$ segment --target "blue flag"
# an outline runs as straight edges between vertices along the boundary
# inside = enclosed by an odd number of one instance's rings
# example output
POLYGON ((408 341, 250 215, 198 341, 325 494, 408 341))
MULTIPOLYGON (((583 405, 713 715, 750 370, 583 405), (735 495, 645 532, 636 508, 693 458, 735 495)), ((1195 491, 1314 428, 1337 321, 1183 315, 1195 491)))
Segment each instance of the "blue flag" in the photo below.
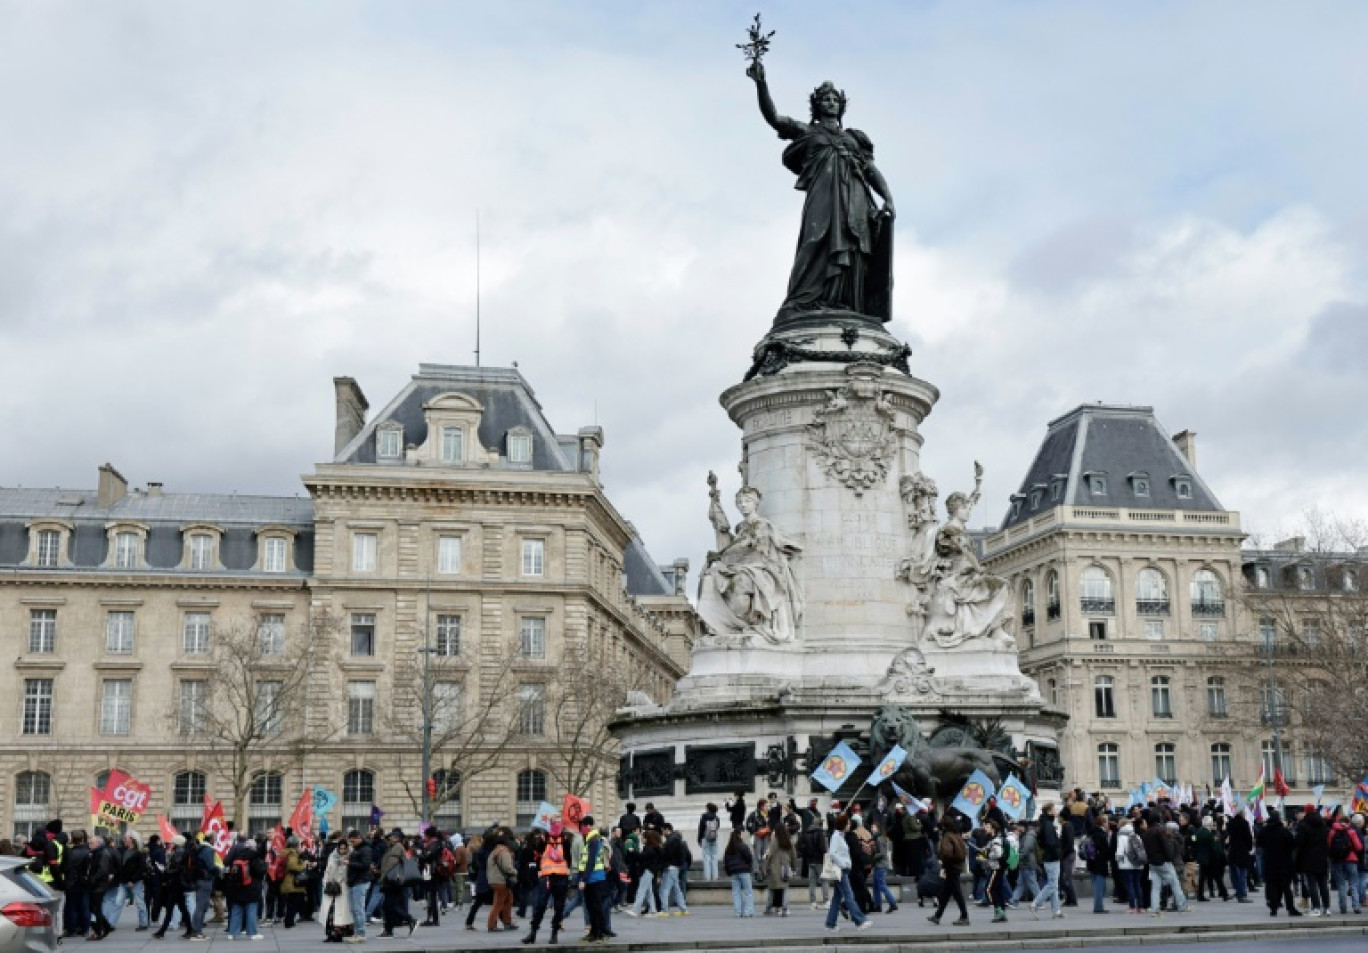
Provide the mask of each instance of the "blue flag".
POLYGON ((372 805, 370 816, 370 826, 375 827, 379 826, 383 817, 385 812, 376 805, 372 805))
POLYGON ((810 777, 834 794, 848 779, 853 771, 862 763, 862 759, 845 742, 841 742, 827 755, 818 769, 810 777))
POLYGON ((982 770, 976 769, 950 806, 972 819, 977 819, 988 799, 996 794, 996 787, 982 770))
POLYGON ((901 766, 908 756, 908 752, 900 746, 895 745, 884 757, 875 768, 866 784, 876 785, 891 780, 892 776, 901 766))
POLYGON ((1129 799, 1127 807, 1136 806, 1144 807, 1146 803, 1145 795, 1142 784, 1142 789, 1133 789, 1129 791, 1129 799))
POLYGON ((903 805, 916 811, 927 810, 931 804, 929 800, 924 801, 917 798, 902 788, 895 782, 889 781, 896 795, 903 805))
POLYGON ((1003 784, 997 794, 999 806, 1005 814, 1014 820, 1019 820, 1025 813, 1031 794, 1029 789, 1012 774, 1003 784))

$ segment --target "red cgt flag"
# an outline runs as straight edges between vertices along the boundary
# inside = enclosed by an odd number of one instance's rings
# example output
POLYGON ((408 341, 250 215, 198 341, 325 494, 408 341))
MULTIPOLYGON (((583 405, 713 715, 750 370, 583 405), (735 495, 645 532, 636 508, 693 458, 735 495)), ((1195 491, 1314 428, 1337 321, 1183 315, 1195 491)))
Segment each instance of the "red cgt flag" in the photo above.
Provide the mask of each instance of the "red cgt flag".
POLYGON ((589 815, 591 808, 590 802, 570 794, 566 794, 562 803, 561 818, 564 825, 573 829, 578 829, 585 817, 589 815))
POLYGON ((173 838, 179 835, 176 828, 164 815, 158 814, 157 818, 159 829, 162 839, 165 844, 170 844, 173 838))

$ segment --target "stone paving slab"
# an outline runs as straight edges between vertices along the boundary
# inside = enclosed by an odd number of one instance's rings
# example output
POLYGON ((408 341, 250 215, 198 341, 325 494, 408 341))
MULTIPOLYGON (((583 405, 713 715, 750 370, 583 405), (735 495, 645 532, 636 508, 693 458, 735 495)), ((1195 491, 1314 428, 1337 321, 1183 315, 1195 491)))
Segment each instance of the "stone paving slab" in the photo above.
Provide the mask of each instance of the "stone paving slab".
MULTIPOLYGON (((763 950, 767 953, 840 953, 845 950, 867 953, 957 953, 962 950, 1059 949, 1106 946, 1212 942, 1258 939, 1292 943, 1336 937, 1368 938, 1368 915, 1289 919, 1284 914, 1270 919, 1263 904, 1239 905, 1232 903, 1193 904, 1194 912, 1154 918, 1117 911, 1104 915, 1092 915, 1090 907, 1068 908, 1065 920, 1032 920, 1025 907, 1012 911, 1007 924, 990 924, 991 910, 971 906, 971 927, 961 928, 927 923, 931 909, 904 903, 895 914, 873 914, 871 929, 857 932, 846 920, 835 934, 824 929, 825 909, 795 908, 789 917, 735 918, 729 908, 701 907, 687 916, 632 918, 615 914, 613 949, 644 953, 763 950)), ((439 928, 420 928, 392 939, 378 939, 379 926, 372 926, 365 945, 333 947, 400 953, 450 953, 504 949, 542 953, 579 945, 583 927, 579 912, 575 912, 558 948, 545 945, 550 933, 545 922, 537 946, 521 945, 527 922, 518 920, 518 931, 489 933, 484 928, 486 909, 480 911, 477 931, 466 931, 463 914, 446 916, 439 928)), ((246 953, 286 953, 323 948, 321 925, 304 921, 289 931, 278 925, 263 926, 264 941, 229 941, 220 925, 205 925, 209 942, 184 941, 169 933, 165 941, 152 940, 149 933, 134 932, 126 915, 120 929, 107 939, 99 953, 194 953, 215 946, 219 953, 246 945, 246 953)), ((83 940, 67 939, 68 953, 83 940)))

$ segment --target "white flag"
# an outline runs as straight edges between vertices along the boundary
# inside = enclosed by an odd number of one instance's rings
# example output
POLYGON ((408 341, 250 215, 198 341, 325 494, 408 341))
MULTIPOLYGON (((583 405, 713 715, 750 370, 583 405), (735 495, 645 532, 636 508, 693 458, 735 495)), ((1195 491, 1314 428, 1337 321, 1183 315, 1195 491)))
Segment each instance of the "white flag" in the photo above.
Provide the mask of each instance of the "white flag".
POLYGON ((1230 778, 1226 777, 1221 785, 1221 799, 1225 815, 1229 818, 1234 817, 1236 813, 1236 807, 1235 800, 1230 778))

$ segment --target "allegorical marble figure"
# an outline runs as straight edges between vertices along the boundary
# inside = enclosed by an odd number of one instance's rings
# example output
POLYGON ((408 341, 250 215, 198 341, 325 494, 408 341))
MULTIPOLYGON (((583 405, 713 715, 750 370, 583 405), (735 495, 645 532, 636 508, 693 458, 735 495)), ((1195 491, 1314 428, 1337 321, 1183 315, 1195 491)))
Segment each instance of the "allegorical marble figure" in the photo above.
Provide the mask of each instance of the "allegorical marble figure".
POLYGON ((970 495, 955 491, 946 500, 948 519, 938 527, 934 518, 935 485, 920 474, 903 479, 901 490, 909 511, 909 526, 913 534, 911 555, 899 565, 899 575, 913 585, 914 593, 909 609, 921 643, 932 642, 941 648, 952 648, 971 640, 984 639, 997 651, 1015 651, 1015 641, 1005 627, 1011 616, 1011 594, 1005 580, 983 571, 966 525, 980 496, 983 472, 980 464, 975 464, 975 489, 970 495))
POLYGON ((793 642, 803 613, 801 589, 789 561, 802 549, 777 531, 771 522, 758 514, 762 494, 753 487, 743 486, 735 497, 742 519, 731 529, 717 491, 715 475, 709 474, 711 504, 708 514, 716 532, 718 551, 710 554, 699 583, 699 614, 709 629, 718 636, 756 635, 773 644, 793 642))

